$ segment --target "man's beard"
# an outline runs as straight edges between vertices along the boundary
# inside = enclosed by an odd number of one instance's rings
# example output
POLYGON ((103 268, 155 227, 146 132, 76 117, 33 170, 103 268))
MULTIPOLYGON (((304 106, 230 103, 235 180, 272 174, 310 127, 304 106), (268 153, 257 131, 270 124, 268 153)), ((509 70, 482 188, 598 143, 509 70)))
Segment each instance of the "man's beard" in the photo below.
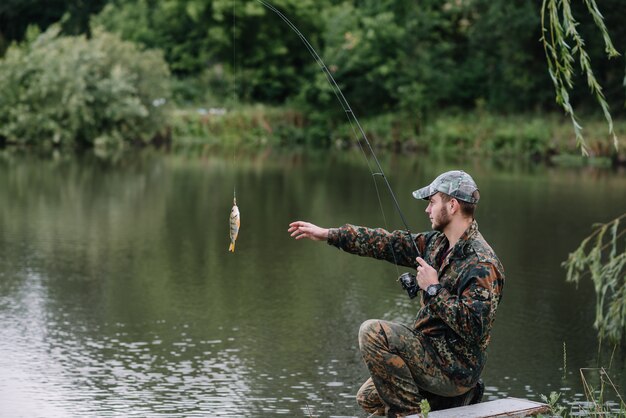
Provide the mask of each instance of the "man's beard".
POLYGON ((433 218, 433 229, 437 231, 442 232, 449 224, 451 220, 450 217, 449 213, 446 207, 444 206, 439 214, 436 218, 433 218))

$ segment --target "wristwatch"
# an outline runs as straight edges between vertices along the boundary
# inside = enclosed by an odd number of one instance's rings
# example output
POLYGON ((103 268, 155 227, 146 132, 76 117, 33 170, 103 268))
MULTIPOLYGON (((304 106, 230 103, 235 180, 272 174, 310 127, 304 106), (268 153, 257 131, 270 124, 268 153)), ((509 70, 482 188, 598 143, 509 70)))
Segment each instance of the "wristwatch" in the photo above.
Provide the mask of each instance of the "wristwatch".
POLYGON ((434 296, 438 294, 442 288, 442 285, 440 284, 431 284, 433 285, 429 285, 426 289, 426 293, 430 296, 434 296))

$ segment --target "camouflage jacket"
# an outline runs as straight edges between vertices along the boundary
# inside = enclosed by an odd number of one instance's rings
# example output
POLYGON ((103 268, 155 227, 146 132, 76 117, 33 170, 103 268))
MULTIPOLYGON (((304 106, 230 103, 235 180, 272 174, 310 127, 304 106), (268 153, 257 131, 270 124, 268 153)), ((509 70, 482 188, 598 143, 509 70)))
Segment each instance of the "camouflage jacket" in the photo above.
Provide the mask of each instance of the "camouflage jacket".
POLYGON ((494 322, 496 310, 501 298, 504 281, 503 268, 495 253, 479 232, 477 222, 473 222, 448 254, 448 240, 443 233, 435 231, 412 235, 418 247, 417 253, 406 231, 389 232, 383 229, 376 229, 347 225, 330 230, 327 242, 349 253, 381 259, 407 267, 417 268, 416 256, 420 256, 437 271, 442 290, 433 298, 422 292, 421 306, 414 323, 415 332, 424 336, 425 343, 432 349, 442 371, 463 386, 475 383, 479 376, 485 361, 485 352, 490 340, 490 332, 494 322))

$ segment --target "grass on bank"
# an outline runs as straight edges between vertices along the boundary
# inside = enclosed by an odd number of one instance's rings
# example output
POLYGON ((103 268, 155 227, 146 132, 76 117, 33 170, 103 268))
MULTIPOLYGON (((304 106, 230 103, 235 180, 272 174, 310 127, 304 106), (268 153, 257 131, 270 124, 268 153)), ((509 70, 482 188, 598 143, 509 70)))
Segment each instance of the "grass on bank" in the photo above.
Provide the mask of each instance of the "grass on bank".
POLYGON ((561 393, 553 392, 548 396, 542 395, 543 401, 549 405, 549 415, 539 415, 539 417, 560 417, 564 418, 576 416, 626 417, 626 404, 605 368, 601 367, 599 368, 580 368, 580 374, 584 389, 586 402, 578 402, 567 405, 561 402, 561 393))
MULTIPOLYGON (((622 164, 626 162, 626 156, 622 150, 616 153, 612 146, 605 122, 601 117, 589 118, 583 126, 585 138, 589 146, 590 158, 583 158, 576 144, 576 138, 569 119, 556 114, 509 115, 505 116, 476 111, 457 115, 441 115, 424 124, 407 116, 389 114, 359 121, 374 148, 405 152, 426 152, 434 154, 447 154, 462 153, 469 156, 480 156, 522 158, 547 161, 567 165, 579 165, 590 164, 601 165, 622 164)), ((171 117, 172 142, 175 147, 195 145, 223 148, 234 146, 253 149, 258 148, 329 147, 348 148, 357 146, 357 138, 361 137, 356 128, 347 121, 336 126, 330 126, 327 120, 311 121, 304 113, 291 109, 257 105, 240 107, 235 110, 217 108, 209 109, 198 108, 174 110, 171 117)), ((618 137, 626 135, 626 121, 616 120, 615 127, 618 137)))

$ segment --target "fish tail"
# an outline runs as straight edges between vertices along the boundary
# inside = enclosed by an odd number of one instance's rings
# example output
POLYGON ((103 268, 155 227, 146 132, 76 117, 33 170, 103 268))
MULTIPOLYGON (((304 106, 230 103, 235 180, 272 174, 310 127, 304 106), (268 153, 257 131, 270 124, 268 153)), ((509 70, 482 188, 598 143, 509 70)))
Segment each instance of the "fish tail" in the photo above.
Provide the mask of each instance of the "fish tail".
POLYGON ((232 242, 231 243, 229 246, 229 251, 231 252, 235 252, 235 244, 236 243, 232 242))

